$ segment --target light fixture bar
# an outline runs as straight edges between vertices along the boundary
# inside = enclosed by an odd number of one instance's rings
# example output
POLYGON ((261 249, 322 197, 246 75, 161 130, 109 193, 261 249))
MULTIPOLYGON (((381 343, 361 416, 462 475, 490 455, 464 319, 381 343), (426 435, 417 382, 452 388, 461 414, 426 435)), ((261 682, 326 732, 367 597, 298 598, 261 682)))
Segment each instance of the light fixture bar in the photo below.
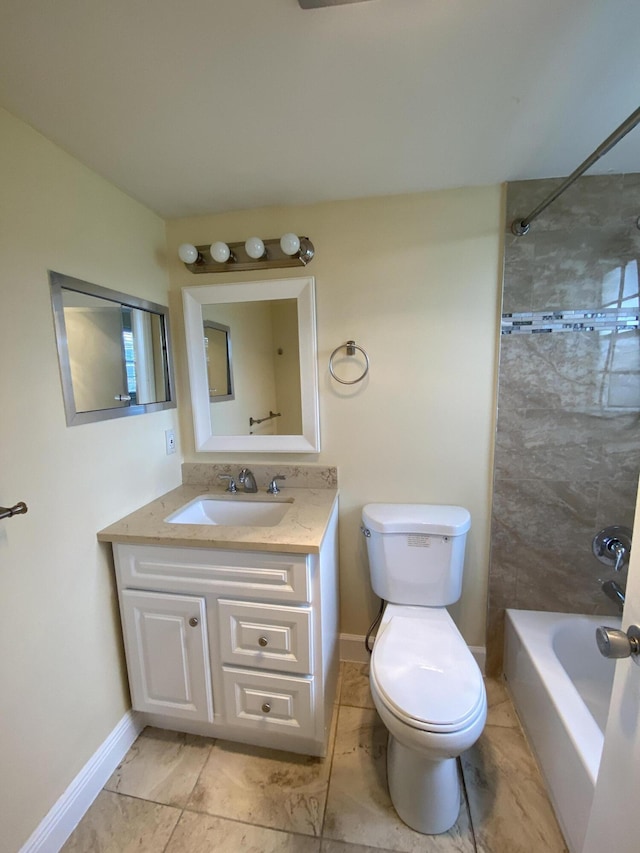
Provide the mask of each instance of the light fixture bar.
POLYGON ((221 263, 214 260, 210 252, 210 245, 199 245, 195 247, 198 253, 198 260, 192 263, 185 262, 185 267, 194 274, 207 273, 227 273, 239 271, 257 271, 268 269, 305 266, 313 257, 315 252, 312 242, 306 237, 300 237, 300 249, 295 255, 284 254, 280 244, 280 238, 264 240, 265 256, 256 260, 248 255, 245 246, 245 242, 230 242, 226 244, 230 251, 229 260, 221 263))

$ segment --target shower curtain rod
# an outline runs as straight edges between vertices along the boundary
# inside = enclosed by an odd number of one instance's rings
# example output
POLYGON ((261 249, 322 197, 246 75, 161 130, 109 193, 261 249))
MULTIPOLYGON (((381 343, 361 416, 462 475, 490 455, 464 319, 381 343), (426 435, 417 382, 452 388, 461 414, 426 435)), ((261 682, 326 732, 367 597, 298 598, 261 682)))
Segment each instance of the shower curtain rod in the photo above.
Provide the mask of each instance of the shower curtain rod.
POLYGON ((553 191, 525 218, 514 220, 511 225, 511 232, 517 236, 522 236, 528 233, 531 222, 536 218, 589 168, 612 148, 640 122, 640 107, 637 108, 618 128, 553 191))

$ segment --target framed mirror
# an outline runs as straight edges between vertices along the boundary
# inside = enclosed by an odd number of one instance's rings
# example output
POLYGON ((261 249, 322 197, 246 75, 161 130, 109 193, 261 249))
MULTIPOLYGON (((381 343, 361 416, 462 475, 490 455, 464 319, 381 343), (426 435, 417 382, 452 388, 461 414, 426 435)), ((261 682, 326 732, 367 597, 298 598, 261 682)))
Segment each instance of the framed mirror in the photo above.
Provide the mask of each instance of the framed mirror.
POLYGON ((203 324, 204 328, 204 335, 205 355, 207 367, 208 386, 210 402, 218 402, 234 399, 231 341, 230 327, 214 321, 205 319, 203 324))
POLYGON ((173 375, 170 357, 168 311, 166 307, 49 270, 50 290, 67 426, 71 426, 175 407, 173 375))
MULTIPOLYGON (((320 450, 315 305, 315 285, 312 277, 183 287, 183 299, 187 352, 196 450, 202 452, 221 451, 310 453, 320 450), (209 329, 226 329, 227 342, 233 341, 232 395, 223 400, 210 395, 211 353, 207 356, 211 341, 205 342, 209 329)), ((217 376, 224 373, 223 346, 218 349, 217 376)))

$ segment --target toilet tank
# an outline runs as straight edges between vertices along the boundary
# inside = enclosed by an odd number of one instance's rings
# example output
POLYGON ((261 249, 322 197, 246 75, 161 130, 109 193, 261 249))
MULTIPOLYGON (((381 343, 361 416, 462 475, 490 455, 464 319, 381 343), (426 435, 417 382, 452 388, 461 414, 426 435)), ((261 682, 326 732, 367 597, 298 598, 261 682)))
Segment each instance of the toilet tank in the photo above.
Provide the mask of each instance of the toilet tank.
POLYGON ((464 556, 467 532, 470 528, 470 513, 459 506, 420 504, 368 504, 363 509, 362 517, 367 547, 372 588, 381 599, 398 604, 433 606, 443 606, 454 603, 461 597, 464 556))

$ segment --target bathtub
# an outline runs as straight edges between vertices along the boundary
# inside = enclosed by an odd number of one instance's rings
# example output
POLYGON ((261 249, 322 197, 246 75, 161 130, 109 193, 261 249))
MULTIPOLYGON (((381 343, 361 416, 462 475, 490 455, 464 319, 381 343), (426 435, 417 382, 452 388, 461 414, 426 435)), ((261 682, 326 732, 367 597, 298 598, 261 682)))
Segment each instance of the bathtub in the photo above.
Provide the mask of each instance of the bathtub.
POLYGON ((539 764, 553 807, 571 853, 581 853, 603 746, 604 734, 616 662, 600 656, 595 639, 595 630, 598 625, 620 626, 620 618, 608 616, 589 616, 508 609, 506 613, 505 640, 505 675, 510 693, 522 724, 539 764))

